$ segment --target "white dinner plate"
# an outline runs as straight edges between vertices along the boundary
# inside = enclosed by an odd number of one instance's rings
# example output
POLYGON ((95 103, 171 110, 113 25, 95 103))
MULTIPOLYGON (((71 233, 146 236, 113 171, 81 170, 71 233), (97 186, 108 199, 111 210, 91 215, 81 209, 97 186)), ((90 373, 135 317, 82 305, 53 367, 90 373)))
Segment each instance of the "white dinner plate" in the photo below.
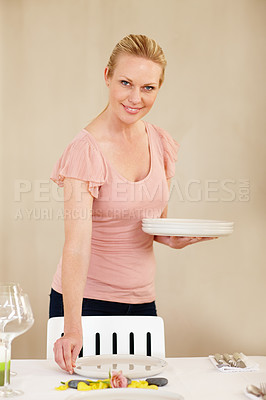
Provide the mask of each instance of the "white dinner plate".
POLYGON ((120 388, 116 389, 106 389, 89 391, 85 393, 76 393, 67 398, 67 400, 75 400, 82 399, 86 400, 97 399, 120 400, 151 400, 155 399, 168 400, 184 400, 184 397, 179 394, 158 389, 158 390, 151 389, 131 388, 120 388))
POLYGON ((74 371, 79 375, 91 378, 108 378, 109 374, 109 371, 118 371, 122 370, 123 374, 124 375, 129 378, 141 378, 156 375, 158 374, 166 368, 167 364, 165 360, 158 358, 149 356, 133 355, 98 355, 94 356, 82 357, 77 359, 74 371))
POLYGON ((155 218, 145 219, 145 218, 141 220, 144 223, 158 223, 160 224, 171 223, 177 224, 175 223, 188 225, 193 224, 201 225, 208 224, 206 225, 215 224, 227 226, 233 226, 233 222, 226 221, 212 220, 192 219, 182 219, 162 218, 155 218))
POLYGON ((142 230, 146 233, 151 234, 149 235, 171 236, 176 236, 197 237, 219 237, 228 235, 233 233, 233 229, 224 230, 220 230, 192 229, 175 229, 165 228, 161 227, 161 228, 156 227, 150 228, 142 227, 142 230))
POLYGON ((200 230, 220 230, 222 231, 227 230, 231 230, 234 228, 230 226, 227 227, 215 225, 215 226, 206 225, 202 226, 192 225, 185 225, 187 226, 176 224, 154 224, 144 223, 143 222, 142 227, 149 228, 154 228, 173 229, 184 229, 189 230, 187 229, 200 230))

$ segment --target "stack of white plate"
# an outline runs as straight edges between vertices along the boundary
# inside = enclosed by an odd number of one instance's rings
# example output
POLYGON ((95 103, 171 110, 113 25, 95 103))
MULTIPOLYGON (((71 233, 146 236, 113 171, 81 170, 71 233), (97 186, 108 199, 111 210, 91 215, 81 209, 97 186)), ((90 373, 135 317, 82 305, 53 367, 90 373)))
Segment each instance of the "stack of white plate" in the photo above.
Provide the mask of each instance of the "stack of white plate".
POLYGON ((142 219, 142 230, 146 233, 153 235, 170 236, 176 236, 199 237, 217 237, 229 235, 233 232, 234 223, 232 222, 212 220, 188 219, 179 219, 161 218, 156 219, 142 219))

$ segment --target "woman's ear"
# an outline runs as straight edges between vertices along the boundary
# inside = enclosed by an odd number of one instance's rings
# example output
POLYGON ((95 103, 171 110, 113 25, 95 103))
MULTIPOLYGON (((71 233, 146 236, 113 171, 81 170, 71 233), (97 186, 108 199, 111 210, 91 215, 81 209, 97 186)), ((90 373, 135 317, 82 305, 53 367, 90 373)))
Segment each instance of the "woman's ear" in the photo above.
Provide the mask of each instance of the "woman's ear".
POLYGON ((108 88, 109 86, 109 76, 108 78, 109 70, 107 66, 104 71, 104 76, 105 82, 107 86, 108 88))

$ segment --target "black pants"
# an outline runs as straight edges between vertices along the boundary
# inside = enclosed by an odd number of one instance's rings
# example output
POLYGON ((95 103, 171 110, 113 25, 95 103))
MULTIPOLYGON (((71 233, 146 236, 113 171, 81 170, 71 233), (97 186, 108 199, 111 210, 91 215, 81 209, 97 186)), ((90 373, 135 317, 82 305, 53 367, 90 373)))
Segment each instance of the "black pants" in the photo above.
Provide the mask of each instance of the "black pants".
MULTIPOLYGON (((91 299, 84 298, 82 306, 82 316, 101 316, 120 315, 153 316, 157 316, 155 301, 149 303, 137 304, 131 304, 99 300, 91 299)), ((49 318, 62 316, 64 315, 63 302, 62 294, 59 293, 52 289, 51 290, 50 299, 49 318)))

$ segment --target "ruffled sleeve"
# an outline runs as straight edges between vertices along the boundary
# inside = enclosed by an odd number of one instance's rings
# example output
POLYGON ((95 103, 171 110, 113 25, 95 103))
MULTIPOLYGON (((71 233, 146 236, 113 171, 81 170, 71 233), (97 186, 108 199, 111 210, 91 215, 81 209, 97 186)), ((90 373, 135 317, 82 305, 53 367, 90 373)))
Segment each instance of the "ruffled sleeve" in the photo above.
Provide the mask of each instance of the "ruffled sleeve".
POLYGON ((64 178, 72 178, 88 182, 88 190, 94 198, 98 198, 99 192, 99 188, 104 184, 106 177, 106 165, 101 153, 94 145, 88 135, 84 134, 85 135, 80 134, 69 144, 54 167, 50 178, 61 187, 64 187, 64 178))
POLYGON ((175 173, 175 164, 177 160, 177 154, 180 146, 172 137, 169 133, 161 128, 157 127, 156 128, 160 138, 163 151, 164 162, 166 177, 168 179, 174 177, 175 173))

